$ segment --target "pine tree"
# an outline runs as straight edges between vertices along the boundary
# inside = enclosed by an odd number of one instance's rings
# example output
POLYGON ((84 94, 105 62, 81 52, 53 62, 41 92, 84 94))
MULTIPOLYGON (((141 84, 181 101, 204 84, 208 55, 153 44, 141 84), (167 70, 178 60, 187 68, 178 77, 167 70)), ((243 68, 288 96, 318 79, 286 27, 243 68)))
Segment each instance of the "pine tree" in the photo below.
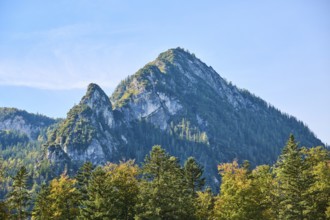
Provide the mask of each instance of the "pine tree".
POLYGON ((44 183, 41 187, 41 189, 37 196, 32 213, 32 219, 35 220, 45 220, 50 219, 51 215, 51 212, 50 207, 51 201, 48 197, 50 194, 50 187, 45 184, 44 183))
POLYGON ((31 199, 27 186, 28 173, 25 167, 23 165, 18 171, 16 175, 13 179, 13 184, 12 189, 8 194, 8 205, 11 213, 13 217, 19 220, 26 219, 29 215, 28 207, 31 199))
POLYGON ((314 181, 313 177, 309 172, 309 165, 304 160, 303 154, 297 143, 295 141, 293 135, 291 135, 279 158, 275 171, 277 175, 276 178, 280 185, 279 206, 279 217, 282 219, 307 219, 312 217, 310 208, 312 207, 310 193, 309 195, 308 190, 314 181))
POLYGON ((191 192, 193 196, 196 196, 196 192, 197 190, 201 190, 205 183, 205 178, 202 177, 203 173, 203 169, 196 161, 193 157, 189 157, 185 162, 184 167, 184 172, 188 187, 188 188, 191 192))

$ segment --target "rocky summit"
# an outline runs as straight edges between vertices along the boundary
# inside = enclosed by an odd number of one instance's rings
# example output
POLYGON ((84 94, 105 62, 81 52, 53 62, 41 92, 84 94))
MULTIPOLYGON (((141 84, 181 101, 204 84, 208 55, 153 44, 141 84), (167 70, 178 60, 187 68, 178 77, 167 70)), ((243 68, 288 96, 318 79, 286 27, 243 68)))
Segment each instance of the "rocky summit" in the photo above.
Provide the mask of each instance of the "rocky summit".
POLYGON ((67 163, 68 161, 79 162, 90 161, 96 164, 104 163, 109 160, 113 159, 113 156, 116 150, 116 142, 111 130, 113 129, 115 123, 113 114, 112 105, 109 98, 99 86, 95 84, 90 84, 86 94, 82 99, 79 104, 72 108, 67 115, 67 117, 60 126, 52 135, 48 149, 47 157, 53 162, 62 162, 63 158, 67 163))
POLYGON ((109 98, 97 84, 90 84, 86 94, 79 103, 69 111, 67 117, 51 134, 47 144, 48 149, 47 156, 53 166, 61 167, 65 164, 73 169, 85 161, 90 161, 96 164, 102 164, 107 161, 116 162, 121 160, 134 159, 138 162, 142 161, 153 145, 161 145, 171 154, 176 156, 182 161, 191 156, 195 157, 199 162, 208 171, 205 175, 210 185, 217 184, 219 180, 217 173, 217 164, 235 159, 239 161, 249 160, 252 166, 267 163, 273 163, 277 158, 290 134, 294 135, 302 145, 309 147, 323 144, 302 122, 293 117, 281 112, 258 97, 245 90, 240 89, 223 79, 212 67, 208 66, 194 55, 181 48, 175 48, 160 54, 157 59, 149 63, 134 74, 121 82, 109 98))

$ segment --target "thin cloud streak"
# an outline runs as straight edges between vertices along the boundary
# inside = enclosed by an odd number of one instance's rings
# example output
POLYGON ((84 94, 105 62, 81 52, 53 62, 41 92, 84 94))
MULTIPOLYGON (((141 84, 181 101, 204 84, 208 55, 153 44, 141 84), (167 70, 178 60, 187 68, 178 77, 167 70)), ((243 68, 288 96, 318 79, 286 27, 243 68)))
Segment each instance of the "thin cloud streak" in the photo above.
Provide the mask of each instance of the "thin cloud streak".
POLYGON ((45 31, 34 32, 15 35, 14 39, 18 41, 28 41, 31 39, 39 39, 37 44, 31 45, 32 49, 27 52, 19 59, 8 60, 0 59, 0 85, 28 86, 29 87, 56 90, 62 90, 84 88, 91 82, 99 83, 103 87, 113 89, 119 82, 129 74, 133 74, 136 69, 128 73, 123 71, 128 68, 121 68, 121 64, 125 59, 125 54, 129 54, 130 48, 135 46, 131 43, 111 45, 101 39, 99 42, 84 36, 93 35, 102 35, 102 37, 110 35, 133 33, 139 29, 135 28, 132 29, 128 28, 109 31, 105 30, 101 30, 101 26, 89 24, 79 24, 66 26, 45 31))
POLYGON ((15 33, 10 36, 13 40, 27 40, 34 39, 32 40, 38 39, 48 41, 54 41, 78 39, 87 36, 91 36, 102 35, 103 37, 107 37, 115 35, 127 34, 131 34, 145 31, 148 28, 134 25, 130 27, 124 27, 114 29, 113 27, 104 24, 86 23, 79 23, 77 24, 73 24, 49 29, 45 30, 26 32, 21 32, 15 33))

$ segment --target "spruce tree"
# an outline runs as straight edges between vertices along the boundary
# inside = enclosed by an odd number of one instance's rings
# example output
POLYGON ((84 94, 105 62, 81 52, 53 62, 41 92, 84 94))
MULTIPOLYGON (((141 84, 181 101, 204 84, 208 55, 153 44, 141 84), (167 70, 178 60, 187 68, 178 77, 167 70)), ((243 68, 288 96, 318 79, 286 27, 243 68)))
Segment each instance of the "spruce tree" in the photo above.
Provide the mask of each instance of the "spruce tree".
POLYGON ((205 183, 205 178, 202 177, 203 173, 203 169, 196 161, 193 157, 189 157, 185 162, 184 167, 184 172, 188 187, 188 188, 191 192, 193 196, 196 196, 196 191, 201 190, 205 183))
POLYGON ((134 210, 137 199, 138 191, 138 182, 136 177, 138 173, 138 168, 133 161, 126 161, 128 162, 118 164, 108 163, 103 168, 99 167, 94 170, 88 185, 87 192, 87 199, 82 202, 80 213, 80 218, 83 219, 124 219, 122 220, 134 219, 135 210, 134 210))
POLYGON ((80 211, 80 219, 93 219, 98 220, 107 219, 109 214, 109 207, 110 205, 107 198, 111 196, 111 192, 109 187, 106 182, 106 173, 101 167, 97 167, 92 173, 91 178, 88 185, 87 192, 88 197, 87 200, 82 201, 82 205, 80 211))
POLYGON ((12 189, 8 194, 8 203, 11 215, 15 218, 19 220, 26 219, 29 215, 28 207, 29 207, 31 197, 27 187, 28 172, 24 166, 22 166, 18 171, 16 175, 13 179, 13 184, 12 189))
POLYGON ((154 146, 150 154, 146 157, 145 162, 142 168, 142 180, 140 186, 140 194, 139 201, 137 205, 137 219, 193 219, 194 209, 192 198, 190 193, 186 186, 185 181, 184 173, 178 162, 177 158, 169 155, 159 146, 154 146))
POLYGON ((48 197, 50 194, 50 187, 45 184, 44 183, 41 187, 40 191, 37 196, 36 199, 32 213, 32 219, 35 220, 45 220, 50 219, 51 215, 51 212, 50 207, 51 201, 48 197))
POLYGON ((308 219, 312 217, 310 208, 312 207, 310 193, 309 195, 308 190, 313 183, 314 179, 312 175, 310 175, 309 169, 309 165, 304 160, 304 156, 301 150, 298 146, 294 139, 294 135, 291 135, 278 160, 275 172, 276 172, 277 176, 276 178, 280 185, 279 204, 279 218, 284 219, 308 219))
POLYGON ((75 178, 77 181, 77 188, 79 193, 80 199, 79 197, 80 202, 87 199, 88 198, 87 193, 88 184, 91 177, 92 172, 94 168, 93 164, 90 162, 85 162, 79 169, 77 173, 75 178))

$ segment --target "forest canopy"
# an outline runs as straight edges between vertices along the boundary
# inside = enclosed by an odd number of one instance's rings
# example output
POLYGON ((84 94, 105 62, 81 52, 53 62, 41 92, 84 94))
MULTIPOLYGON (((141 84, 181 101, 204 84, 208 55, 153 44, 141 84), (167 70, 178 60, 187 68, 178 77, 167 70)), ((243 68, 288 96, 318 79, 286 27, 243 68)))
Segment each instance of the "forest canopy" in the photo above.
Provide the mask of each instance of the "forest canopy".
POLYGON ((3 169, 5 161, 1 160, 1 189, 6 195, 0 203, 0 219, 151 219, 314 219, 330 219, 330 155, 328 150, 322 147, 306 148, 300 147, 291 135, 276 163, 272 165, 261 165, 252 169, 248 160, 241 164, 235 160, 229 163, 218 164, 218 169, 221 176, 220 194, 216 195, 205 184, 205 180, 203 176, 204 169, 194 158, 190 157, 182 165, 178 159, 168 153, 160 146, 154 146, 140 167, 132 160, 125 161, 118 163, 108 163, 102 166, 95 166, 89 162, 84 163, 80 168, 75 176, 70 176, 65 173, 49 180, 33 180, 33 173, 23 165, 16 172, 10 176, 11 181, 6 181, 8 169, 3 169))

